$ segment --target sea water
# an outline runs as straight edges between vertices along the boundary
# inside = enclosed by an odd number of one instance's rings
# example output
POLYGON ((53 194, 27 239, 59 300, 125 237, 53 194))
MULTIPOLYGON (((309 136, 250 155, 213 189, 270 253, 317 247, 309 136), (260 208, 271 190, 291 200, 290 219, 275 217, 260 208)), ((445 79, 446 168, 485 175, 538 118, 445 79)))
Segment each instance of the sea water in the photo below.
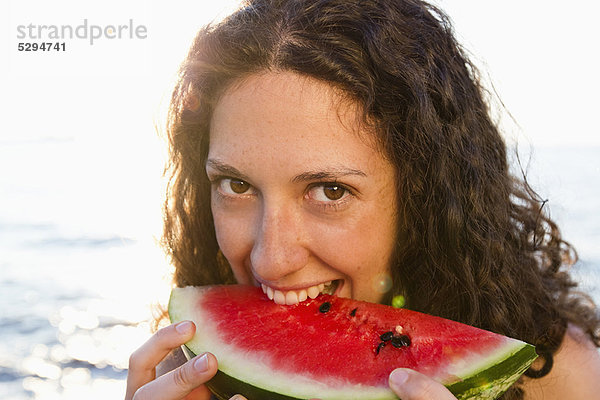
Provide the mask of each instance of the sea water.
MULTIPOLYGON (((169 268, 155 242, 160 230, 148 220, 160 221, 160 183, 150 178, 146 169, 136 169, 130 158, 111 155, 99 157, 97 148, 69 140, 35 140, 31 141, 0 143, 0 358, 0 398, 5 400, 28 399, 103 399, 124 397, 128 355, 149 337, 153 305, 166 302, 169 290, 168 279, 169 268)), ((600 214, 598 210, 600 194, 600 147, 539 147, 521 157, 522 165, 541 198, 548 199, 547 208, 563 229, 564 236, 579 250, 580 261, 573 271, 575 278, 600 302, 600 214)))

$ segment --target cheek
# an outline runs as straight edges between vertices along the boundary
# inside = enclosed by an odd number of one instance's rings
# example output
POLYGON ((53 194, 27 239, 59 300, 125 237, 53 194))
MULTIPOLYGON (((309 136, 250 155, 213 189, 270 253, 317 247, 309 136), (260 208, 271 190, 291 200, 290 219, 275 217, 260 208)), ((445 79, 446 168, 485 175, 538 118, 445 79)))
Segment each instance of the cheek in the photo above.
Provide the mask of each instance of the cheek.
POLYGON ((383 276, 387 274, 396 239, 395 230, 395 219, 390 217, 390 213, 383 209, 366 208, 352 218, 339 225, 324 227, 313 234, 320 239, 316 243, 327 262, 351 277, 355 281, 360 281, 369 285, 373 282, 381 280, 383 276))
POLYGON ((253 239, 251 234, 252 230, 250 225, 245 219, 234 218, 227 213, 222 213, 213 211, 213 214, 216 236, 219 247, 223 254, 230 264, 235 277, 239 283, 250 283, 245 265, 245 262, 248 258, 252 248, 253 239))

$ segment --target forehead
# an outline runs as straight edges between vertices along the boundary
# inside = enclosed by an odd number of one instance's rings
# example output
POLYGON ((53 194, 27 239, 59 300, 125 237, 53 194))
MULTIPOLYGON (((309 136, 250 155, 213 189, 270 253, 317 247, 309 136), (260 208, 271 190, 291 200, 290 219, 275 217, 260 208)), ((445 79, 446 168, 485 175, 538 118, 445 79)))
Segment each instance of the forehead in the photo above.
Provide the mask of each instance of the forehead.
POLYGON ((339 90, 324 82, 292 72, 265 72, 248 76, 228 87, 216 104, 212 117, 210 133, 211 152, 225 143, 230 151, 242 145, 246 147, 252 141, 257 146, 293 145, 299 151, 308 147, 314 149, 320 146, 335 147, 340 149, 354 145, 367 146, 374 150, 375 136, 363 123, 359 105, 341 94, 339 90))

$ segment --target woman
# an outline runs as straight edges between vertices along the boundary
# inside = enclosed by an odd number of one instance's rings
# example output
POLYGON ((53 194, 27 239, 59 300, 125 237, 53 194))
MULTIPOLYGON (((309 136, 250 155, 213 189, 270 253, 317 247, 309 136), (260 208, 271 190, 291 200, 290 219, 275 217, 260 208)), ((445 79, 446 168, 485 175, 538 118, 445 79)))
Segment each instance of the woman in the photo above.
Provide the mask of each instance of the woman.
MULTIPOLYGON (((402 294, 411 309, 453 319, 535 344, 541 358, 502 399, 592 399, 600 390, 600 359, 596 346, 600 346, 600 315, 587 296, 574 292, 575 285, 564 269, 575 262, 575 252, 563 241, 555 224, 543 212, 543 204, 527 184, 509 174, 504 141, 491 119, 476 72, 455 41, 447 18, 437 9, 418 0, 254 0, 221 23, 201 31, 192 46, 172 98, 169 128, 172 176, 166 207, 165 244, 176 267, 175 281, 178 286, 237 282, 261 286, 274 302, 292 304, 318 293, 319 285, 331 281, 328 289, 339 295, 388 304, 393 296, 402 294)), ((194 325, 186 322, 160 330, 131 357, 127 398, 148 399, 210 398, 203 384, 215 374, 218 361, 208 353, 180 366, 172 351, 192 337, 194 325), (158 370, 175 369, 155 379, 158 370)), ((453 399, 444 387, 414 371, 397 369, 390 376, 390 388, 403 399, 453 399)))

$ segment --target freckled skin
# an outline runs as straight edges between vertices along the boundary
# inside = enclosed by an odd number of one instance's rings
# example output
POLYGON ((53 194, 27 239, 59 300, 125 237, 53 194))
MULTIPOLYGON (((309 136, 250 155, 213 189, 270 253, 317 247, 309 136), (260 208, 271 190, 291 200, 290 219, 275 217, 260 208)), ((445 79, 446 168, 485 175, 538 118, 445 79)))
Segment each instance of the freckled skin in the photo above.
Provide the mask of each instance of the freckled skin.
POLYGON ((394 167, 375 146, 372 134, 357 126, 357 111, 354 105, 342 100, 329 85, 291 72, 269 72, 250 76, 230 87, 216 105, 211 123, 209 156, 206 169, 213 186, 211 203, 218 243, 239 283, 254 284, 262 283, 274 288, 299 290, 331 280, 343 281, 338 295, 378 303, 382 297, 379 282, 389 276, 390 260, 396 238, 396 191, 394 167))

